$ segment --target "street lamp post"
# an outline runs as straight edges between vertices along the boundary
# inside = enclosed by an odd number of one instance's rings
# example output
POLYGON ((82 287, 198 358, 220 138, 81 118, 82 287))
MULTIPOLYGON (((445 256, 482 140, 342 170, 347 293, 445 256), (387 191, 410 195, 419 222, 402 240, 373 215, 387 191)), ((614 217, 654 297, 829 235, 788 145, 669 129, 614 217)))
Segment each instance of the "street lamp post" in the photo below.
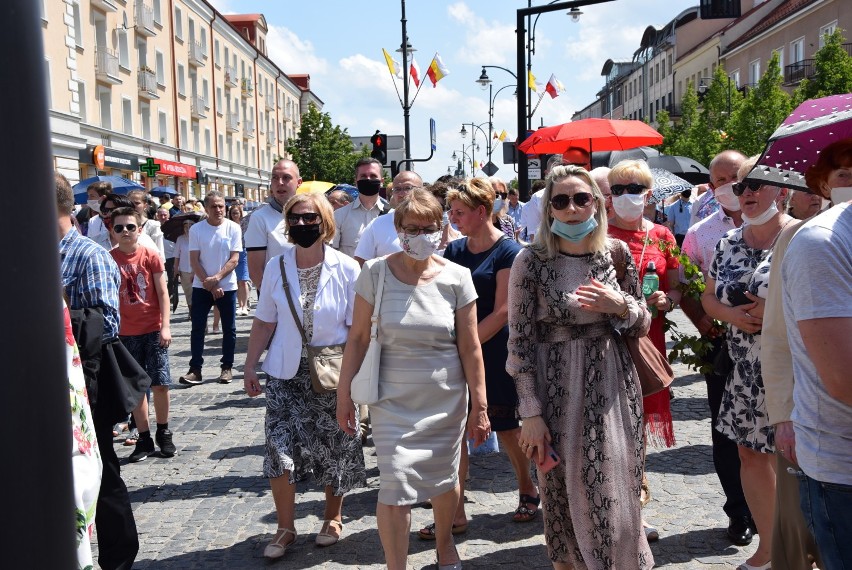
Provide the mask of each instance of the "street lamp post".
MULTIPOLYGON (((732 82, 730 76, 726 75, 727 83, 726 99, 727 107, 727 114, 729 121, 731 116, 731 94, 732 82)), ((715 77, 699 77, 698 93, 701 95, 705 94, 709 87, 705 84, 705 80, 711 82, 715 80, 715 77)))
MULTIPOLYGON (((479 125, 477 125, 472 122, 470 123, 463 123, 462 129, 459 133, 463 139, 466 138, 467 132, 465 128, 466 125, 470 125, 471 129, 472 145, 476 144, 475 137, 476 135, 475 130, 478 129, 484 136, 488 136, 481 127, 487 123, 482 123, 479 125)), ((490 139, 486 139, 486 150, 490 162, 491 156, 491 150, 490 139)), ((476 145, 476 150, 478 150, 478 145, 476 145)), ((473 155, 473 151, 470 153, 473 155)))
POLYGON ((457 173, 459 172, 462 177, 466 177, 466 172, 464 166, 466 158, 470 163, 472 170, 473 168, 473 161, 472 157, 465 152, 466 149, 470 149, 474 146, 474 142, 471 145, 463 146, 461 150, 454 150, 451 159, 458 162, 457 173), (462 157, 460 159, 457 153, 461 153, 462 157))
POLYGON ((405 14, 405 0, 401 0, 401 20, 402 40, 400 48, 398 51, 402 51, 403 69, 403 104, 404 126, 404 157, 406 161, 411 158, 410 147, 410 109, 411 105, 409 101, 408 60, 409 50, 414 51, 407 37, 407 22, 405 14))

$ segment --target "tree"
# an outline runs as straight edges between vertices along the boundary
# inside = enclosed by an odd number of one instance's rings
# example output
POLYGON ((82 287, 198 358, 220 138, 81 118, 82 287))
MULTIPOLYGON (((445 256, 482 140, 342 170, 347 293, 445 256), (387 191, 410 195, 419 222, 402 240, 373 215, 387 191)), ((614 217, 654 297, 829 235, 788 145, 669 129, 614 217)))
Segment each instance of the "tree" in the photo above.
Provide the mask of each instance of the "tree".
POLYGON ((734 113, 728 133, 734 147, 747 155, 752 155, 762 152, 769 137, 792 111, 792 99, 781 87, 783 80, 781 72, 778 53, 774 52, 765 72, 754 89, 749 91, 743 103, 734 113))
POLYGON ((815 74, 812 78, 803 80, 794 92, 793 99, 796 105, 808 99, 852 92, 852 58, 843 47, 844 38, 839 27, 830 35, 824 35, 825 45, 817 51, 814 57, 814 64, 815 74))
POLYGON ((698 124, 698 99, 692 82, 687 82, 687 87, 681 103, 681 120, 671 129, 670 140, 665 140, 661 151, 667 154, 685 156, 699 160, 699 146, 696 139, 696 132, 698 124))
POLYGON ((354 166, 358 159, 369 154, 369 150, 365 145, 360 152, 356 151, 346 129, 332 124, 329 114, 319 112, 312 103, 307 113, 302 116, 301 126, 296 137, 287 142, 286 151, 297 165, 304 180, 321 180, 337 183, 350 183, 354 177, 354 166))
POLYGON ((735 147, 734 143, 728 132, 732 116, 742 104, 742 95, 736 88, 735 84, 730 80, 723 67, 718 66, 708 84, 704 88, 700 98, 701 110, 696 128, 693 137, 698 147, 698 156, 691 157, 703 164, 708 164, 712 158, 720 152, 735 147))

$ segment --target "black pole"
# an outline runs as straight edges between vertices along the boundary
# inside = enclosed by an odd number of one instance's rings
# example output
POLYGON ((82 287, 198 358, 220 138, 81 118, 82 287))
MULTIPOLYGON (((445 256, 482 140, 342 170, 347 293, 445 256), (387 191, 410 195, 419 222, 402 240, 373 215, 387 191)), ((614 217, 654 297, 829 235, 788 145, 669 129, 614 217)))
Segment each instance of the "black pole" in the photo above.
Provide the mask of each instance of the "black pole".
POLYGON ((488 160, 490 164, 492 161, 492 148, 493 114, 492 87, 492 83, 489 82, 489 119, 488 123, 489 127, 488 136, 488 160))
POLYGON ((4 89, 0 98, 4 111, 4 135, 0 144, 0 168, 9 176, 25 177, 19 193, 25 195, 29 216, 10 216, 2 225, 2 243, 21 245, 17 254, 6 256, 0 296, 4 323, 0 344, 3 348, 4 392, 0 404, 0 429, 6 436, 6 465, 0 483, 5 491, 3 507, 7 514, 0 542, 6 568, 68 568, 77 567, 71 450, 72 434, 58 248, 59 241, 46 81, 40 3, 29 0, 4 0, 0 13, 7 28, 0 41, 0 52, 4 54, 0 68, 0 82, 15 89, 4 89))
POLYGON ((404 122, 404 144, 405 160, 410 159, 411 155, 410 146, 410 125, 409 82, 408 59, 407 55, 408 49, 408 43, 405 10, 405 0, 401 0, 401 15, 402 43, 401 47, 403 62, 403 100, 404 122))

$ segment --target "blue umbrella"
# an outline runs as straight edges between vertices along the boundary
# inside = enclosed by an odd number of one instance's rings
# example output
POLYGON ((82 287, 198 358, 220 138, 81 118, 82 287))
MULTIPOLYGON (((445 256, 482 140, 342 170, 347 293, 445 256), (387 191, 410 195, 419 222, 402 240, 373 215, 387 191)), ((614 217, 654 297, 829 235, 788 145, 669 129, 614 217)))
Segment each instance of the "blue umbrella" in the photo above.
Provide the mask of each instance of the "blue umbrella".
POLYGON ((107 182, 111 184, 113 193, 123 195, 128 193, 133 190, 146 190, 143 186, 131 180, 118 176, 98 176, 86 179, 73 186, 75 201, 76 204, 85 204, 87 201, 87 188, 92 184, 98 182, 107 182))
POLYGON ((172 187, 166 186, 159 186, 154 188, 150 192, 150 194, 157 197, 166 196, 170 197, 176 195, 177 195, 177 191, 172 187))

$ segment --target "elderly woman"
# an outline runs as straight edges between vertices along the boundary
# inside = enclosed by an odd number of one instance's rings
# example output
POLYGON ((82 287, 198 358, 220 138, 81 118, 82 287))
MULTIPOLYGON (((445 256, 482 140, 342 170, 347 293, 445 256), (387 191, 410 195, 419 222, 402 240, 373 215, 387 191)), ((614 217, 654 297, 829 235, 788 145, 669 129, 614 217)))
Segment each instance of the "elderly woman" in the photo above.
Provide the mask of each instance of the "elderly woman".
POLYGON ((555 569, 647 569, 653 567, 653 557, 642 530, 639 498, 643 458, 642 405, 639 381, 622 335, 641 336, 647 333, 651 317, 641 295, 637 270, 625 243, 608 238, 604 197, 586 169, 559 165, 549 173, 543 196, 543 219, 533 245, 516 256, 509 279, 509 357, 506 368, 516 381, 522 425, 519 443, 529 457, 541 464, 550 445, 563 461, 544 475, 539 469, 539 487, 544 497, 543 506, 545 537, 549 556, 555 569))
POLYGON ((287 202, 283 210, 289 242, 295 245, 266 264, 261 291, 250 335, 244 371, 245 391, 253 398, 262 392, 256 368, 265 347, 270 347, 262 367, 267 376, 266 397, 264 476, 270 479, 278 520, 278 531, 263 552, 266 558, 281 558, 297 537, 294 520, 296 482, 312 473, 315 480, 324 485, 326 502, 322 526, 314 541, 320 546, 330 546, 338 541, 343 529, 341 509, 344 493, 367 485, 361 439, 339 429, 335 420, 337 392, 315 393, 312 389, 305 347, 293 350, 293 340, 301 337, 299 325, 312 346, 327 346, 346 342, 351 324, 355 298, 354 286, 360 270, 357 262, 326 245, 335 233, 333 210, 323 195, 299 193, 287 202))
POLYGON ((460 498, 458 472, 465 427, 477 446, 490 435, 481 348, 477 330, 476 293, 469 270, 434 254, 441 240, 443 209, 428 190, 416 189, 394 210, 394 221, 403 251, 366 262, 357 284, 353 322, 343 361, 338 397, 337 419, 341 427, 354 436, 358 423, 350 393, 351 380, 360 367, 367 350, 374 303, 380 303, 378 338, 382 345, 378 402, 369 405, 380 474, 377 521, 388 569, 405 570, 408 550, 411 505, 430 498, 433 506, 438 567, 443 570, 462 568, 451 534, 453 517, 460 498), (382 269, 384 274, 382 299, 374 299, 382 269), (468 415, 468 391, 472 402, 468 415))
MULTIPOLYGON (((772 250, 781 231, 793 219, 778 210, 777 200, 782 189, 745 178, 755 165, 757 156, 743 162, 738 172, 739 181, 733 188, 741 207, 743 226, 728 232, 717 245, 702 298, 702 306, 709 316, 729 324, 727 345, 734 367, 727 381, 715 428, 737 444, 741 463, 741 479, 745 497, 758 529, 771 529, 773 524, 776 480, 773 455, 775 448, 766 412, 765 396, 761 370, 761 328, 768 285, 772 250)), ((758 548, 739 570, 770 569, 771 547, 771 532, 761 532, 758 548)))
MULTIPOLYGON (((247 261, 247 254, 245 248, 245 241, 243 237, 243 248, 239 254, 238 264, 235 270, 238 282, 237 297, 237 304, 236 315, 249 316, 249 286, 248 288, 249 277, 247 261)), ((238 204, 233 204, 228 210, 228 219, 242 226, 242 221, 244 216, 242 207, 238 204)))
MULTIPOLYGON (((486 179, 474 178, 460 182, 449 190, 447 198, 450 219, 465 237, 449 243, 443 257, 470 269, 477 294, 476 305, 478 336, 482 345, 489 420, 512 464, 519 486, 520 500, 513 518, 514 522, 529 522, 535 517, 540 501, 537 490, 531 478, 529 461, 518 445, 519 423, 517 416, 518 395, 513 380, 505 370, 508 335, 508 287, 510 268, 521 247, 491 223, 488 214, 492 211, 496 193, 486 179)), ((464 481, 467 473, 468 459, 465 446, 463 446, 460 474, 461 496, 453 523, 453 533, 460 533, 467 529, 467 518, 464 506, 464 481)), ((434 538, 434 523, 420 530, 419 536, 427 540, 434 538)))

